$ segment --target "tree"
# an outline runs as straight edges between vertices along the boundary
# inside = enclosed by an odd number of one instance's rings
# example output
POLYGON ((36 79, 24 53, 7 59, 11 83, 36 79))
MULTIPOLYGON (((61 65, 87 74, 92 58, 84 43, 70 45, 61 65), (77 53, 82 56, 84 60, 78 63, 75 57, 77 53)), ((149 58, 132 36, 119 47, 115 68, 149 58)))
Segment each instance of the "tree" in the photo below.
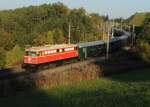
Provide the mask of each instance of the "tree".
POLYGON ((37 35, 39 36, 33 40, 34 46, 38 46, 46 44, 46 36, 43 34, 39 34, 41 35, 37 35))
POLYGON ((137 39, 147 42, 145 41, 150 41, 150 16, 148 14, 147 17, 144 22, 142 28, 141 33, 140 31, 139 38, 137 39))
POLYGON ((53 44, 53 32, 52 31, 48 31, 48 32, 46 36, 46 44, 53 44))
POLYGON ((54 31, 53 29, 53 36, 54 44, 61 44, 65 42, 65 40, 63 32, 59 29, 55 29, 54 31))
POLYGON ((150 62, 150 15, 148 15, 143 24, 142 29, 139 35, 138 36, 139 51, 140 56, 146 61, 150 62))
POLYGON ((10 44, 12 40, 12 36, 11 38, 12 35, 4 30, 5 29, 0 29, 0 47, 3 47, 5 51, 6 50, 9 50, 11 48, 10 44))

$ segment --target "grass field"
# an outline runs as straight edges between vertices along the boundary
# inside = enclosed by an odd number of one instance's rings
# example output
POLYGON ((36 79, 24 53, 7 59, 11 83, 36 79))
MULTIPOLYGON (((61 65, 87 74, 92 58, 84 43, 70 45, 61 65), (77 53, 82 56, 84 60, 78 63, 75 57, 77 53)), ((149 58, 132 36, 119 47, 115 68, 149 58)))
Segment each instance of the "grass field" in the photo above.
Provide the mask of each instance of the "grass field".
POLYGON ((23 92, 16 95, 3 98, 0 98, 0 107, 96 107, 146 107, 150 106, 150 69, 145 69, 143 70, 138 70, 133 72, 129 72, 117 75, 115 75, 107 77, 100 78, 90 81, 86 81, 68 86, 65 86, 54 89, 49 90, 47 89, 43 90, 37 89, 30 91, 23 92))

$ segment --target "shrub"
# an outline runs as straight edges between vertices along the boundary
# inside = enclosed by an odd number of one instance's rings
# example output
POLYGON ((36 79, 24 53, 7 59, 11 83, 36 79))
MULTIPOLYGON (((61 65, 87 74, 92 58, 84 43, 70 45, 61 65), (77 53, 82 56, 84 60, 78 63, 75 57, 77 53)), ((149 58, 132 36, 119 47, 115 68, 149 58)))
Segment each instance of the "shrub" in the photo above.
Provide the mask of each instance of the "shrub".
POLYGON ((6 67, 10 67, 18 62, 21 62, 23 57, 24 52, 19 45, 16 45, 13 49, 7 52, 6 57, 6 67))
POLYGON ((150 62, 150 45, 147 43, 141 42, 139 47, 139 51, 140 55, 142 58, 143 59, 148 62, 150 62))
POLYGON ((4 67, 6 62, 5 60, 6 56, 5 52, 6 54, 6 51, 2 48, 0 48, 0 69, 4 67))

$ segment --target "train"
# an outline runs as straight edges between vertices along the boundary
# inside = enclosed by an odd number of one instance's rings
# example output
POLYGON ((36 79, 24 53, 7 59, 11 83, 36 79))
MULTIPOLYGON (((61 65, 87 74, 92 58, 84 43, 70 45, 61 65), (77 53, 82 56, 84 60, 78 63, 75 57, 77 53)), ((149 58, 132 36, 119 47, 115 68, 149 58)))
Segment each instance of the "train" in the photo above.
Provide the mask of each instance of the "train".
MULTIPOLYGON (((66 61, 74 59, 79 60, 85 60, 90 57, 99 56, 100 56, 105 53, 106 53, 106 48, 108 41, 102 40, 97 40, 99 41, 81 42, 83 43, 71 44, 47 45, 35 47, 26 48, 25 51, 24 59, 23 64, 23 68, 37 68, 40 66, 44 65, 53 66, 64 62, 64 61, 68 62, 66 61)), ((121 31, 123 32, 123 35, 111 38, 109 41, 109 44, 110 50, 108 51, 112 52, 120 49, 125 46, 129 43, 130 39, 131 36, 129 32, 125 31, 121 31)))

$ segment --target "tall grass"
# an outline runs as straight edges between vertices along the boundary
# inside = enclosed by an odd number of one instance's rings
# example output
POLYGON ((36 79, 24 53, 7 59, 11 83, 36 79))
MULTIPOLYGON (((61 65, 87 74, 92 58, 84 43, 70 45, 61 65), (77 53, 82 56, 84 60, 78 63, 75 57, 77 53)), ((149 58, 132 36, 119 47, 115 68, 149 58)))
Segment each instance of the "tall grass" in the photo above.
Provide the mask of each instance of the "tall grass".
POLYGON ((34 79, 36 86, 38 87, 51 88, 56 87, 62 85, 75 84, 73 83, 79 82, 85 80, 92 80, 97 78, 101 75, 101 71, 100 67, 97 66, 93 64, 89 64, 87 65, 81 65, 80 67, 80 65, 76 67, 72 67, 64 71, 54 72, 41 73, 36 75, 34 79))
POLYGON ((5 96, 11 94, 16 94, 14 93, 30 89, 37 88, 45 89, 49 88, 53 88, 64 85, 72 84, 85 80, 92 80, 97 78, 101 75, 101 71, 100 67, 93 64, 90 64, 86 65, 81 65, 74 67, 70 67, 70 68, 63 71, 64 70, 62 70, 55 72, 41 72, 34 74, 30 75, 30 74, 26 76, 18 78, 13 80, 3 81, 0 82, 0 96, 5 96))

